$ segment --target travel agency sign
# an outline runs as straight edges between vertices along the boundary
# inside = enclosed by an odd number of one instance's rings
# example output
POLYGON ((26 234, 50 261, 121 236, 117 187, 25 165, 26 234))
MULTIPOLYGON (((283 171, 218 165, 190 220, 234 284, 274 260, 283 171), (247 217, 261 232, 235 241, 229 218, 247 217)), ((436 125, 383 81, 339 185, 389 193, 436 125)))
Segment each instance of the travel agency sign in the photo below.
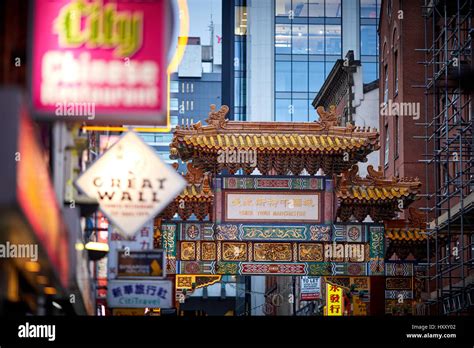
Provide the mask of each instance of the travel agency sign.
POLYGON ((158 126, 166 126, 166 80, 168 37, 170 24, 169 7, 167 0, 128 1, 122 0, 34 0, 34 27, 32 37, 32 78, 31 82, 32 102, 37 117, 50 119, 57 116, 67 116, 67 120, 84 122, 94 124, 152 124, 158 126))

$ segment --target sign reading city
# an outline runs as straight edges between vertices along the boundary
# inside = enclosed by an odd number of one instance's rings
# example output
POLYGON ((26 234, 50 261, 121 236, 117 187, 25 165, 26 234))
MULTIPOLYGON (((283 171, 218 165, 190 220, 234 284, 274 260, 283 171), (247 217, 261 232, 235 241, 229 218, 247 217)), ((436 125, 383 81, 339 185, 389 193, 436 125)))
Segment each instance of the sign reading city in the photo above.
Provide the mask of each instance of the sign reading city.
POLYGON ((136 133, 130 131, 126 133, 107 151, 94 162, 75 182, 76 186, 88 196, 97 200, 102 211, 124 236, 129 237, 133 235, 139 230, 151 219, 158 215, 184 188, 187 182, 173 168, 162 161, 151 147, 146 144, 136 133))
POLYGON ((131 251, 126 250, 122 251, 119 251, 118 258, 118 278, 147 278, 151 277, 156 278, 161 278, 165 277, 166 266, 164 254, 164 250, 136 251, 131 251))
POLYGON ((172 282, 168 280, 155 280, 151 281, 137 280, 132 280, 128 281, 124 280, 113 280, 108 283, 107 303, 109 307, 114 308, 172 308, 172 298, 173 294, 172 289, 172 282))
POLYGON ((166 76, 167 63, 168 7, 166 0, 128 1, 121 0, 35 0, 34 25, 32 41, 32 78, 31 85, 33 106, 38 117, 45 118, 64 116, 64 120, 79 121, 95 124, 153 124, 159 126, 166 126, 166 76))

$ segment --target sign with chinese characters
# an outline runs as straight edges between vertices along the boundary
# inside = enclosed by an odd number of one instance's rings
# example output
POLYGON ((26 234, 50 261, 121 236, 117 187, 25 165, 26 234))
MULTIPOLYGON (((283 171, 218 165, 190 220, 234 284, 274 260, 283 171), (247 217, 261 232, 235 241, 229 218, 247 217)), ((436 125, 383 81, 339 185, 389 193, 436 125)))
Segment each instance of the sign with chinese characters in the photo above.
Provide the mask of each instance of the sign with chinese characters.
POLYGON ((76 181, 76 186, 88 196, 97 200, 102 211, 124 236, 132 236, 144 226, 146 222, 157 215, 184 189, 186 182, 173 168, 161 160, 154 150, 149 147, 135 132, 128 132, 86 170, 76 181))
POLYGON ((163 250, 141 251, 126 251, 119 251, 118 258, 118 278, 150 278, 148 277, 160 278, 165 277, 166 267, 165 259, 163 250))
POLYGON ((225 208, 225 212, 224 221, 228 222, 249 221, 272 222, 307 222, 320 223, 320 194, 316 192, 257 192, 257 191, 242 193, 228 192, 224 192, 225 208))
POLYGON ((343 288, 338 286, 334 284, 326 283, 326 310, 327 316, 343 316, 343 288))
POLYGON ((167 36, 170 25, 166 0, 131 1, 119 0, 93 0, 89 1, 77 0, 34 0, 34 20, 32 40, 32 103, 39 117, 48 118, 64 116, 64 120, 90 122, 94 124, 149 124, 166 126, 166 104, 167 36))
POLYGON ((321 278, 319 277, 305 276, 301 277, 301 300, 304 301, 316 300, 321 298, 321 278))
POLYGON ((107 258, 107 275, 108 279, 114 279, 117 277, 118 269, 118 252, 122 250, 127 252, 136 251, 144 251, 153 249, 153 232, 154 225, 153 220, 151 220, 135 234, 131 237, 123 237, 122 233, 120 233, 116 227, 109 223, 109 252, 107 258))
POLYGON ((109 307, 114 308, 172 308, 172 282, 168 280, 156 280, 152 281, 134 280, 129 281, 123 280, 113 280, 108 283, 107 303, 109 307))

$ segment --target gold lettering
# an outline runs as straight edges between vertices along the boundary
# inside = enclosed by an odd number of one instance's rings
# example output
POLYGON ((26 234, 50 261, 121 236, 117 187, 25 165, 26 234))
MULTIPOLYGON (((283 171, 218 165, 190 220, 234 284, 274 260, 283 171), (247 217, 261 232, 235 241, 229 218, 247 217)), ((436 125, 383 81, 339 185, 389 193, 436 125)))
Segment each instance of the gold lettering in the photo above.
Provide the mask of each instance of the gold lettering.
POLYGON ((58 35, 58 39, 60 47, 79 47, 83 45, 89 48, 102 48, 104 49, 115 48, 114 55, 121 58, 126 57, 130 57, 138 51, 142 45, 143 37, 143 29, 144 21, 142 12, 116 11, 117 3, 109 3, 104 6, 102 0, 96 0, 90 3, 83 0, 72 1, 61 9, 59 14, 54 23, 54 30, 58 35))

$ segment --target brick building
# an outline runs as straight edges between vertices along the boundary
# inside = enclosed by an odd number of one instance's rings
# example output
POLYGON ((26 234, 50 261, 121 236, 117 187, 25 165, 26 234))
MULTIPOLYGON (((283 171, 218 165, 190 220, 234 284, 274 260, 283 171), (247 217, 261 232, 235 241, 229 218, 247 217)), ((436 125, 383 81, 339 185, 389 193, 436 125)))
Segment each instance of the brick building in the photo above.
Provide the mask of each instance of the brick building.
MULTIPOLYGON (((420 160, 424 159, 425 143, 420 136, 424 135, 424 128, 420 125, 422 117, 424 96, 424 89, 415 87, 422 85, 424 77, 424 66, 416 62, 423 62, 423 53, 417 50, 424 46, 423 35, 415 35, 423 29, 422 1, 392 1, 384 0, 381 5, 379 29, 380 59, 380 87, 379 91, 380 111, 379 125, 381 137, 380 163, 383 167, 385 176, 416 177, 425 178, 425 166, 420 160)), ((420 200, 414 203, 415 207, 425 206, 424 201, 420 200)))

